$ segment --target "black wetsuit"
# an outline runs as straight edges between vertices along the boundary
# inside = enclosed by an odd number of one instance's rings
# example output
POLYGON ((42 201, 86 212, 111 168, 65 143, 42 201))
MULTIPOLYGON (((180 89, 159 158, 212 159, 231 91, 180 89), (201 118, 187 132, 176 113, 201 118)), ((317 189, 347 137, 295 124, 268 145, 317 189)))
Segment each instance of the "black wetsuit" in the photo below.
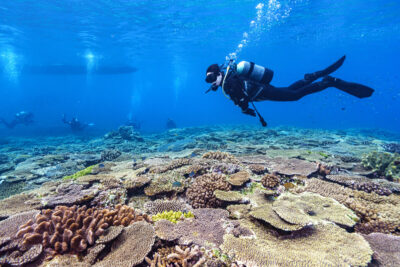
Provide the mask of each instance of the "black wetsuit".
POLYGON ((225 93, 228 94, 233 102, 241 108, 244 113, 248 108, 248 103, 252 101, 262 101, 266 100, 277 101, 296 101, 307 95, 321 91, 330 87, 334 87, 360 98, 362 98, 370 96, 374 90, 368 87, 355 83, 350 83, 337 78, 329 77, 317 82, 314 81, 322 77, 316 76, 310 79, 303 79, 298 81, 287 87, 278 87, 268 84, 261 85, 244 80, 237 76, 237 75, 233 73, 228 75, 225 81, 224 88, 225 93))

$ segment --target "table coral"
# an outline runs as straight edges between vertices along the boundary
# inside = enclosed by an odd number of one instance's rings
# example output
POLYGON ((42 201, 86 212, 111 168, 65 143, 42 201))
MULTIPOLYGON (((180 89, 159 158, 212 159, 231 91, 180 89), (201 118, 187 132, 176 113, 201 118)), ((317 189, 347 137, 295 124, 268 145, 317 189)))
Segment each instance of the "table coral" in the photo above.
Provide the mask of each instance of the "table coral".
POLYGON ((379 266, 392 266, 390 267, 400 266, 400 237, 386 234, 378 233, 372 233, 363 237, 370 243, 371 247, 374 252, 373 258, 379 263, 379 266))
POLYGON ((314 193, 305 192, 299 195, 289 193, 283 194, 273 203, 273 209, 279 216, 279 217, 288 222, 294 224, 305 225, 314 223, 318 223, 322 221, 328 221, 343 225, 350 227, 354 226, 359 219, 353 211, 331 198, 324 197, 314 193))
POLYGON ((111 252, 101 261, 93 265, 97 267, 122 266, 134 266, 141 263, 150 251, 155 241, 155 232, 153 226, 145 222, 137 222, 124 229, 123 233, 114 241, 111 248, 111 252))
MULTIPOLYGON (((226 233, 233 232, 240 227, 239 223, 228 219, 228 211, 220 209, 201 208, 203 209, 195 209, 193 212, 196 218, 180 221, 175 224, 165 220, 156 221, 155 225, 156 233, 159 238, 170 241, 175 240, 181 245, 195 244, 208 247, 222 244, 223 240, 223 237, 226 233)), ((247 233, 246 231, 240 230, 239 232, 247 233)))
POLYGON ((198 177, 188 189, 186 193, 186 197, 187 197, 191 205, 195 208, 201 208, 208 207, 210 208, 215 207, 219 207, 222 205, 222 201, 217 199, 214 195, 214 190, 222 190, 227 191, 231 190, 231 185, 226 181, 225 176, 221 174, 212 173, 210 174, 206 174, 198 177))
POLYGON ((244 220, 240 220, 241 224, 249 228, 255 232, 256 238, 235 237, 230 234, 224 236, 224 242, 221 247, 223 251, 229 255, 234 256, 235 260, 242 262, 247 266, 313 266, 317 267, 326 266, 366 266, 371 261, 371 257, 373 253, 368 243, 359 234, 349 233, 343 229, 331 223, 317 225, 312 229, 307 230, 311 233, 303 234, 299 233, 292 236, 278 236, 270 231, 263 225, 254 221, 244 220))
POLYGON ((286 231, 294 231, 299 230, 305 227, 307 225, 305 224, 295 224, 286 222, 286 221, 279 217, 279 216, 272 208, 272 203, 270 204, 265 204, 254 209, 249 213, 252 217, 263 221, 278 229, 286 231))
POLYGON ((226 202, 239 202, 243 200, 244 195, 237 191, 231 191, 215 190, 214 192, 214 196, 219 200, 226 202))
POLYGON ((250 180, 250 174, 246 171, 242 171, 238 172, 229 176, 228 177, 227 181, 232 185, 237 186, 242 186, 242 185, 250 180))

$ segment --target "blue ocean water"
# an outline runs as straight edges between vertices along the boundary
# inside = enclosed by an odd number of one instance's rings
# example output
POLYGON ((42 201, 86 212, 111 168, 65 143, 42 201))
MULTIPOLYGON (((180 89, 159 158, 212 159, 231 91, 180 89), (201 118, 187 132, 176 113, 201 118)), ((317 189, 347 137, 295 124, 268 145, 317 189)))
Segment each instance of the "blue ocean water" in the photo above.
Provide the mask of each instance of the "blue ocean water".
POLYGON ((369 128, 398 132, 400 108, 399 73, 400 63, 400 2, 396 0, 381 1, 373 0, 330 1, 326 0, 237 0, 207 1, 203 0, 147 1, 102 0, 97 1, 3 0, 0 4, 0 116, 9 120, 19 111, 26 110, 34 113, 35 123, 27 127, 19 125, 12 131, 1 126, 0 131, 3 135, 61 133, 70 131, 61 121, 62 114, 76 116, 82 121, 94 123, 93 129, 100 132, 115 128, 131 117, 141 122, 143 131, 163 131, 167 118, 172 118, 180 127, 219 124, 259 125, 258 119, 245 115, 219 92, 204 94, 209 85, 204 82, 206 67, 213 63, 223 63, 229 53, 237 52, 238 60, 248 60, 275 70, 272 85, 285 86, 303 77, 304 73, 316 71, 330 64, 343 55, 347 55, 346 63, 334 74, 340 78, 365 84, 376 90, 372 97, 361 100, 333 89, 308 96, 296 102, 261 102, 256 105, 271 126, 293 126, 305 128, 341 129, 350 128, 369 128), (97 74, 98 70, 121 67, 136 68, 135 72, 116 74, 97 74), (64 73, 55 73, 45 67, 64 66, 64 73), (70 74, 78 69, 82 74, 70 74))

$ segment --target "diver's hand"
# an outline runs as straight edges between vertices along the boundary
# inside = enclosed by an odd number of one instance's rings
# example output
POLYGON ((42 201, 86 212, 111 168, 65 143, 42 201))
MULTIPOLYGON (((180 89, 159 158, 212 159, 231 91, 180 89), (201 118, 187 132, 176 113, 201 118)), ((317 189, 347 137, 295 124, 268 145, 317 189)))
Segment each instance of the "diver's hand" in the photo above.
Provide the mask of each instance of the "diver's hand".
POLYGON ((255 111, 253 109, 249 108, 242 110, 242 113, 255 117, 256 115, 255 111))

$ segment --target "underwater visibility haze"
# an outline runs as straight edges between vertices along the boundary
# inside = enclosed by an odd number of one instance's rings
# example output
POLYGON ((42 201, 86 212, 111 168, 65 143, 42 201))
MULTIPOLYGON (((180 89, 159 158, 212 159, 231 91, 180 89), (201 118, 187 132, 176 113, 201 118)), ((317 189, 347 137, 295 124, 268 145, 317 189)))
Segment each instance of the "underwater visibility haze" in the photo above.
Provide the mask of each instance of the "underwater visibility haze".
POLYGON ((154 1, 102 0, 93 1, 1 0, 0 5, 0 266, 288 266, 400 266, 400 0, 230 0, 210 1, 158 0, 154 1))

